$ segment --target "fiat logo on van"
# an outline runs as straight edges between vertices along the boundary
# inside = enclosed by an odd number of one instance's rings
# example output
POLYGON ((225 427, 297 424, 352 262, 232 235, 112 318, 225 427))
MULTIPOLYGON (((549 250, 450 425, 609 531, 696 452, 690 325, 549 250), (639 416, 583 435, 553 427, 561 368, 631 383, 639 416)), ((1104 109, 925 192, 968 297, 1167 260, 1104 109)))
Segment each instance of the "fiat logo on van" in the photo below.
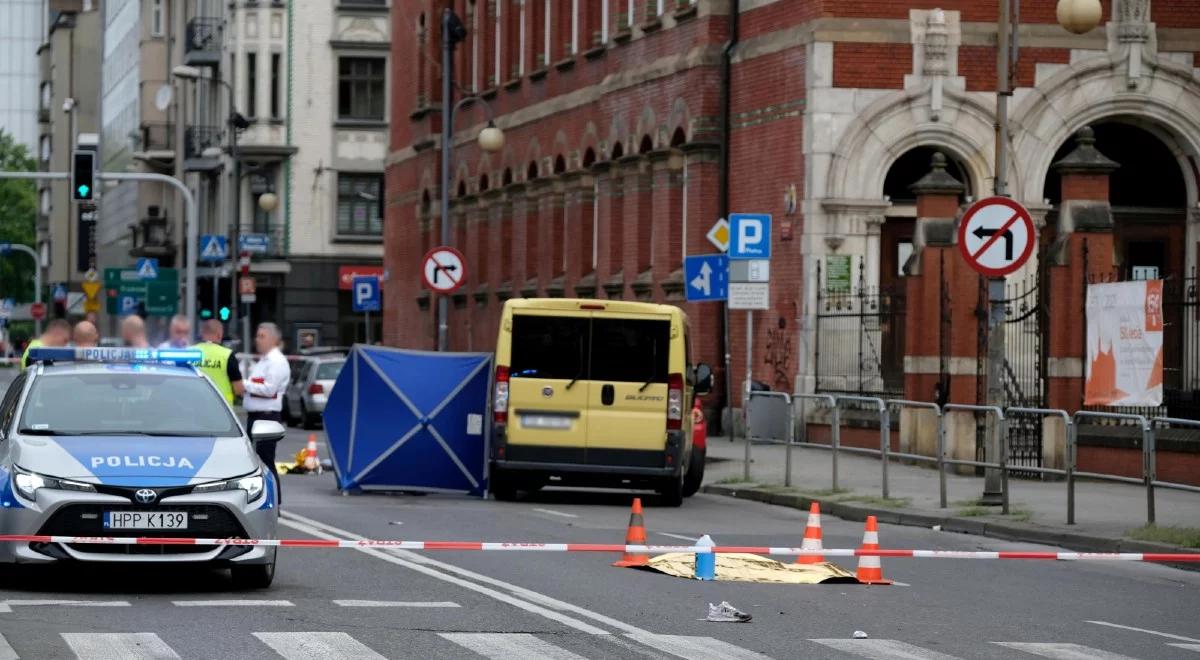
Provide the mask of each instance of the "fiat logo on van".
POLYGON ((551 386, 547 386, 542 388, 542 396, 545 398, 551 398, 554 394, 554 390, 551 386))

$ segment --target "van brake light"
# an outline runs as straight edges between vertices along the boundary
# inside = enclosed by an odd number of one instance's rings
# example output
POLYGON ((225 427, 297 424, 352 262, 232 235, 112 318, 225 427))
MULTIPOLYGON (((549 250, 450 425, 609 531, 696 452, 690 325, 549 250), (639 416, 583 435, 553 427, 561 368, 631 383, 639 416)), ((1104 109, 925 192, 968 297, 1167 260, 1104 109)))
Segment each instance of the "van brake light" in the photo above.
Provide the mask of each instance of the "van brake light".
POLYGON ((509 389, 509 368, 505 366, 497 366, 495 374, 495 379, 493 399, 493 419, 495 424, 506 424, 508 417, 509 389))
POLYGON ((667 430, 680 430, 682 427, 682 423, 684 415, 684 391, 683 389, 684 383, 682 374, 669 374, 668 379, 667 412, 667 430))

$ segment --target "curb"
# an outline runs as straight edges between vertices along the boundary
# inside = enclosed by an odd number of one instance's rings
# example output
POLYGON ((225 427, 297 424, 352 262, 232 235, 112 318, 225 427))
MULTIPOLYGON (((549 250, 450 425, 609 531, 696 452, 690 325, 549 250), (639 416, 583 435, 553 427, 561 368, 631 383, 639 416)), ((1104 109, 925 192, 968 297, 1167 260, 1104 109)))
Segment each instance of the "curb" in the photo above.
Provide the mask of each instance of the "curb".
MULTIPOLYGON (((859 505, 827 501, 798 494, 778 493, 763 490, 751 485, 743 487, 711 484, 702 487, 702 492, 807 511, 813 502, 818 503, 822 513, 848 521, 863 522, 868 515, 874 515, 880 523, 929 528, 940 525, 943 531, 975 535, 1015 542, 1035 543, 1066 548, 1075 552, 1134 553, 1179 553, 1196 554, 1199 550, 1158 543, 1090 535, 1037 526, 934 514, 904 509, 873 509, 859 505)), ((1200 564, 1163 564, 1186 570, 1200 571, 1200 564)))

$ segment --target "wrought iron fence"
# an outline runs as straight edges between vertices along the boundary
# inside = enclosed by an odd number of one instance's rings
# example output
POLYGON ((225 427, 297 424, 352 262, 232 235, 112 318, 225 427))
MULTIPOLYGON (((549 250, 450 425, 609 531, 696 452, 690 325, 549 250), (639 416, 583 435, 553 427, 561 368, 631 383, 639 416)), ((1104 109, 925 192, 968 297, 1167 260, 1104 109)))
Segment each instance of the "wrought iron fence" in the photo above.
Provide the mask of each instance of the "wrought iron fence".
POLYGON ((866 285, 864 267, 860 260, 855 283, 845 276, 831 280, 824 276, 819 262, 817 273, 818 286, 815 342, 816 388, 817 392, 899 395, 903 394, 906 303, 903 286, 884 288, 866 285))

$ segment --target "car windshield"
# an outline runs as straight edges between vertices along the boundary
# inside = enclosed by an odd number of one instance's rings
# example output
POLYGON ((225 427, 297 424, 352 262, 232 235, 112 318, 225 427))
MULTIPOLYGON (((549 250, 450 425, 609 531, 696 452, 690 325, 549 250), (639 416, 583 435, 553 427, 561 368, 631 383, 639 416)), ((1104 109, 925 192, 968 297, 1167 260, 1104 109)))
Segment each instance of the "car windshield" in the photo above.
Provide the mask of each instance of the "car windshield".
POLYGON ((344 363, 343 361, 337 361, 335 362, 324 362, 319 364, 316 375, 316 380, 336 380, 344 363))
POLYGON ((26 434, 63 435, 103 435, 138 434, 172 436, 239 436, 241 431, 224 401, 205 379, 153 373, 66 373, 42 375, 34 381, 25 403, 20 423, 20 432, 26 434))

